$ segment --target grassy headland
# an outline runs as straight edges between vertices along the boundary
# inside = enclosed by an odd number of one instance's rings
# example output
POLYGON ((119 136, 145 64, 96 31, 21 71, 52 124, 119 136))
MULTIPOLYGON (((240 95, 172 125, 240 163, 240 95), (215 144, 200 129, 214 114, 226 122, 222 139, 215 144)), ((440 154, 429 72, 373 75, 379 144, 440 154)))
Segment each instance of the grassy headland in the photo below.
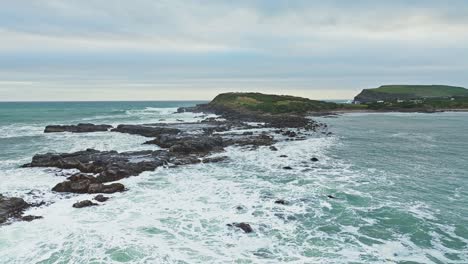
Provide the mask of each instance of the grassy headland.
POLYGON ((439 85, 386 85, 371 89, 365 89, 353 99, 357 101, 365 103, 380 101, 414 100, 417 99, 443 98, 460 97, 468 96, 468 90, 462 87, 439 85))
POLYGON ((221 107, 238 111, 248 111, 275 114, 304 114, 308 112, 323 112, 344 109, 359 109, 366 108, 366 106, 343 104, 315 100, 311 100, 306 98, 284 95, 274 95, 258 93, 223 93, 215 97, 209 104, 211 107, 221 107))

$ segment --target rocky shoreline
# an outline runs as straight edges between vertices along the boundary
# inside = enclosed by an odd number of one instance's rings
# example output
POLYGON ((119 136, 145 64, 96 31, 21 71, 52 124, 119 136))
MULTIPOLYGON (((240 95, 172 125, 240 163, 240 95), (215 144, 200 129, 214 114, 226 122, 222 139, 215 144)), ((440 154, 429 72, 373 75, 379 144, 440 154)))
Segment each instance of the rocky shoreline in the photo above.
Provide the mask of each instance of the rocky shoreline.
MULTIPOLYGON (((127 191, 125 186, 117 181, 129 177, 136 176, 146 171, 153 171, 160 167, 170 168, 180 166, 202 163, 229 162, 229 157, 222 155, 225 148, 231 146, 236 146, 251 150, 260 147, 269 147, 271 151, 278 151, 274 144, 281 141, 300 140, 306 139, 308 135, 315 133, 329 134, 326 124, 320 123, 300 115, 276 115, 256 113, 237 112, 217 107, 212 109, 204 105, 188 108, 179 108, 178 113, 190 111, 218 114, 220 118, 207 118, 200 122, 158 123, 129 125, 125 124, 114 127, 104 124, 51 125, 45 128, 44 133, 58 133, 62 132, 79 133, 99 132, 122 133, 144 136, 149 139, 143 144, 154 144, 161 148, 156 150, 133 151, 123 152, 88 149, 71 153, 47 153, 34 155, 30 163, 23 165, 22 168, 43 167, 57 168, 74 171, 64 175, 66 179, 51 188, 52 192, 63 193, 88 194, 108 194, 127 191)), ((5 198, 0 195, 0 224, 8 219, 15 220, 31 220, 35 217, 23 217, 22 212, 30 206, 20 198, 5 198)), ((76 208, 100 205, 89 200, 83 200, 72 205, 76 208)), ((236 223, 229 226, 238 227, 248 233, 253 231, 248 224, 236 223)), ((94 198, 99 202, 103 202, 110 198, 99 195, 94 198)))

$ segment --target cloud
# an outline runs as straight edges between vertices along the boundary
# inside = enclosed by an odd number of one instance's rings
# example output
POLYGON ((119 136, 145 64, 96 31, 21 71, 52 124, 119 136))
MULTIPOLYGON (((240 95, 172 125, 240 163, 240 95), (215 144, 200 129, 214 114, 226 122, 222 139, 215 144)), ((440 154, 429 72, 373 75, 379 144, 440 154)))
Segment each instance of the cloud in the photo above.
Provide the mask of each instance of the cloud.
MULTIPOLYGON (((111 2, 100 0, 20 0, 3 3, 0 12, 0 81, 36 81, 44 85, 49 82, 70 83, 84 78, 97 83, 103 80, 131 83, 142 82, 155 84, 171 82, 177 84, 179 80, 193 80, 193 89, 202 89, 207 86, 226 85, 226 80, 255 89, 274 85, 280 78, 283 89, 299 90, 354 89, 376 85, 386 82, 435 82, 468 86, 468 77, 460 73, 468 69, 466 58, 468 54, 468 2, 464 1, 392 1, 301 1, 258 0, 222 1, 141 0, 133 1, 115 0, 111 2)), ((14 93, 12 89, 7 91, 10 95, 14 93)))

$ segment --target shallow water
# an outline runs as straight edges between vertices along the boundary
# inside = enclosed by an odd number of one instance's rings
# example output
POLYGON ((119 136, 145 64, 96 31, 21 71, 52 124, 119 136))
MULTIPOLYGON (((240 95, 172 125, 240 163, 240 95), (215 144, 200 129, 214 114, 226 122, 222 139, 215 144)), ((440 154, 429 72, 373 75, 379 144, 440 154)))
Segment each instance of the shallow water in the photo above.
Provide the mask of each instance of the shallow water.
POLYGON ((122 180, 129 191, 113 195, 104 205, 81 209, 71 208, 73 203, 93 196, 53 194, 50 189, 64 178, 58 170, 45 168, 21 169, 17 166, 29 161, 34 154, 51 151, 68 152, 91 148, 123 151, 158 147, 140 144, 147 139, 139 136, 104 132, 81 134, 42 134, 45 125, 83 122, 117 124, 191 121, 204 119, 202 114, 173 114, 177 106, 192 105, 196 102, 96 102, 87 103, 0 103, 0 194, 23 197, 27 201, 47 201, 49 206, 30 209, 27 213, 45 217, 29 223, 19 222, 0 227, 0 263, 277 263, 281 262, 300 263, 468 263, 468 252, 468 113, 413 114, 356 114, 319 119, 329 124, 333 137, 314 136, 304 141, 277 143, 279 151, 273 152, 266 147, 251 151, 230 146, 226 153, 231 159, 229 163, 201 164, 169 169, 163 168, 122 180), (225 224, 242 221, 250 223, 256 233, 246 234, 230 228, 225 224), (287 200, 290 205, 278 205, 273 202, 279 198, 287 200), (283 170, 282 166, 291 166, 294 170, 283 170), (317 157, 319 162, 310 162, 311 157, 317 157), (331 194, 338 199, 326 198, 331 194), (279 158, 283 153, 289 158, 279 158))

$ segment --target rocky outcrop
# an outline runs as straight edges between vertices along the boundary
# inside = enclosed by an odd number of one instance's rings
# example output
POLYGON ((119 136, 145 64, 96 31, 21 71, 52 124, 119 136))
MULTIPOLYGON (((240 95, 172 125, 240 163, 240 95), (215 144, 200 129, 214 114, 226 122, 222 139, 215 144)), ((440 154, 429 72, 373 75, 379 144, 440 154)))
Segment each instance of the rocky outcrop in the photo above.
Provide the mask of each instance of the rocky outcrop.
POLYGON ((95 200, 99 202, 104 202, 108 200, 110 198, 103 195, 98 195, 94 197, 94 201, 95 200))
POLYGON ((91 202, 93 201, 87 200, 82 200, 84 201, 80 201, 73 204, 73 207, 76 208, 81 208, 93 206, 97 206, 98 204, 91 202))
POLYGON ((161 135, 168 134, 173 135, 177 134, 181 132, 180 130, 176 128, 160 127, 156 127, 144 125, 118 125, 118 126, 110 131, 115 132, 117 132, 130 134, 139 135, 146 137, 157 137, 161 135))
POLYGON ((218 151, 222 150, 223 146, 223 139, 219 136, 205 136, 207 135, 183 136, 179 137, 179 136, 164 135, 150 141, 144 143, 147 144, 155 144, 163 148, 168 148, 170 152, 178 153, 183 154, 202 153, 206 154, 213 151, 218 151))
POLYGON ((99 183, 95 177, 86 175, 78 175, 69 177, 67 181, 58 184, 51 190, 57 192, 82 193, 112 193, 125 191, 124 185, 120 183, 116 183, 108 184, 99 183))
POLYGON ((5 223, 8 219, 12 218, 17 220, 32 221, 41 217, 35 216, 23 216, 23 211, 32 206, 23 200, 23 199, 15 197, 5 197, 0 194, 0 224, 5 223))
POLYGON ((103 125, 98 125, 86 123, 80 123, 76 125, 52 125, 46 126, 46 127, 44 131, 46 133, 67 132, 77 133, 96 132, 108 131, 113 126, 102 124, 103 125))
POLYGON ((102 183, 114 181, 131 176, 137 175, 144 171, 150 171, 170 162, 172 157, 169 152, 160 150, 154 151, 149 150, 145 151, 125 152, 119 153, 115 151, 100 151, 92 149, 86 149, 88 150, 71 153, 55 153, 39 154, 34 156, 31 163, 24 165, 24 167, 55 167, 63 169, 77 169, 84 173, 98 174, 95 179, 97 183, 102 183))
MULTIPOLYGON (((34 155, 30 163, 22 167, 54 167, 62 169, 75 169, 80 172, 73 174, 64 181, 57 184, 51 189, 55 192, 84 194, 108 194, 125 191, 125 186, 117 181, 131 176, 135 176, 147 171, 152 171, 162 166, 168 168, 185 165, 203 163, 223 162, 229 160, 226 156, 209 156, 214 153, 221 152, 227 147, 238 146, 248 149, 253 149, 264 146, 273 151, 279 151, 273 144, 282 140, 299 140, 304 138, 308 133, 325 129, 326 125, 311 120, 301 115, 281 114, 269 114, 245 111, 235 111, 226 108, 202 105, 189 109, 179 109, 179 113, 187 110, 220 113, 223 118, 208 118, 200 122, 159 123, 138 125, 119 125, 110 131, 142 136, 152 138, 144 144, 155 144, 163 149, 157 150, 131 151, 123 152, 88 149, 71 153, 50 153, 34 155)), ((107 125, 79 124, 71 126, 47 126, 45 132, 74 132, 78 133, 100 131, 107 131, 112 127, 107 125)), ((242 229, 246 234, 254 231, 248 223, 234 223, 230 226, 242 229)), ((90 200, 74 203, 73 207, 78 208, 98 205, 90 200)), ((106 201, 108 197, 97 195, 94 200, 100 202, 106 201)), ((286 204, 278 199, 277 204, 286 204)), ((288 165, 283 169, 292 170, 288 165)), ((61 176, 67 176, 66 170, 61 176)))

